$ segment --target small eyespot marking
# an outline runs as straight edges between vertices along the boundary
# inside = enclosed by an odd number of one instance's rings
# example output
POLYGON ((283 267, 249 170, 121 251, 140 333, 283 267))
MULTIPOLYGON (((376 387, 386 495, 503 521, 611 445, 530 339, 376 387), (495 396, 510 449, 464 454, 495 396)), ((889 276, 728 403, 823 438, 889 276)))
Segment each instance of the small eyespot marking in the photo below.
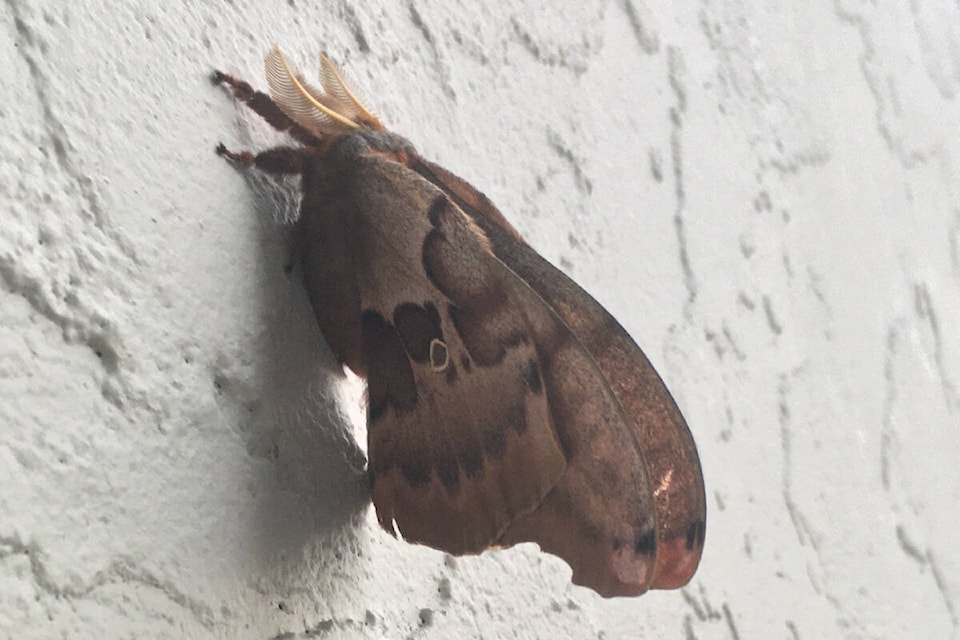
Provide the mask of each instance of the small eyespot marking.
POLYGON ((449 353, 446 345, 441 339, 433 338, 430 343, 429 354, 431 367, 433 371, 437 373, 445 371, 449 364, 449 353))

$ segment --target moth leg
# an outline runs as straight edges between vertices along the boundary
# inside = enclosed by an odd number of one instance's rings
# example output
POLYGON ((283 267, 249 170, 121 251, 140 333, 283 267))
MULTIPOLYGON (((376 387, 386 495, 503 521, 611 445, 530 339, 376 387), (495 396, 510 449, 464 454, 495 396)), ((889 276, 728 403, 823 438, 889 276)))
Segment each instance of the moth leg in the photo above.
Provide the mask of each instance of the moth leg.
POLYGON ((228 150, 221 142, 216 149, 217 153, 225 157, 232 162, 245 168, 254 167, 265 173, 273 175, 300 175, 303 170, 305 155, 310 153, 310 149, 290 147, 277 147, 255 154, 248 151, 235 152, 228 150))
POLYGON ((320 140, 285 114, 269 95, 254 89, 250 84, 231 75, 215 70, 210 78, 215 85, 222 84, 228 86, 235 97, 243 102, 252 110, 278 131, 286 132, 298 141, 309 146, 316 146, 320 144, 320 140))

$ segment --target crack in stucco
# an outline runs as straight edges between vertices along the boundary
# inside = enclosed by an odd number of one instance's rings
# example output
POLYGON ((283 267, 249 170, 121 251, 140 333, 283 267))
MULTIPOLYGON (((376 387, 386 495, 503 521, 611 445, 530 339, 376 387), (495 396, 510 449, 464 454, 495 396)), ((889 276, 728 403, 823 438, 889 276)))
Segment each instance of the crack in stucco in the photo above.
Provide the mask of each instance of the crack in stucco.
MULTIPOLYGON (((918 43, 922 52, 927 76, 936 88, 943 99, 949 101, 956 98, 960 84, 960 42, 953 42, 952 61, 954 73, 953 77, 954 85, 950 85, 948 78, 950 74, 939 69, 932 68, 939 64, 950 63, 949 56, 943 56, 932 50, 932 42, 936 39, 929 29, 927 21, 924 20, 920 13, 918 0, 910 0, 909 4, 911 13, 913 17, 912 26, 918 33, 918 43)), ((944 22, 948 24, 957 24, 948 18, 944 22)), ((955 5, 960 10, 960 2, 955 5)))
POLYGON ((695 618, 701 621, 718 621, 723 619, 723 615, 721 611, 714 608, 709 601, 702 587, 700 589, 699 600, 691 593, 692 589, 688 588, 681 589, 681 594, 684 600, 692 611, 695 618))
POLYGON ((950 260, 955 274, 960 278, 960 209, 955 209, 953 222, 948 226, 948 237, 950 260))
POLYGON ((653 55, 660 51, 660 42, 659 35, 646 27, 644 18, 640 14, 640 10, 636 5, 637 3, 633 0, 623 0, 622 7, 625 13, 638 45, 643 52, 649 55, 653 55))
POLYGON ((704 330, 704 338, 713 348, 714 353, 718 360, 722 361, 728 351, 732 352, 734 356, 738 361, 742 362, 746 360, 746 354, 742 349, 726 322, 721 322, 720 334, 707 327, 704 330))
POLYGON ((770 298, 767 294, 763 294, 761 298, 764 312, 769 328, 774 334, 780 336, 783 332, 783 325, 777 316, 773 308, 773 304, 770 298))
POLYGON ((891 486, 891 463, 892 449, 895 437, 894 419, 893 414, 898 395, 895 373, 895 367, 894 358, 897 352, 899 333, 897 326, 888 327, 885 343, 884 364, 884 375, 885 385, 882 416, 880 443, 880 470, 881 484, 885 491, 889 491, 891 486))
POLYGON ((547 133, 547 142, 549 147, 562 159, 567 163, 573 174, 575 184, 578 190, 583 194, 588 195, 592 193, 593 187, 591 180, 586 175, 582 167, 582 160, 576 157, 570 147, 566 145, 560 134, 552 129, 548 128, 547 133))
POLYGON ((455 101, 458 97, 452 85, 451 74, 449 68, 438 50, 438 44, 432 31, 414 2, 410 2, 407 7, 410 21, 427 44, 432 54, 433 66, 441 80, 441 89, 448 98, 455 101))
POLYGON ((733 612, 728 602, 723 602, 718 609, 712 605, 702 587, 698 597, 693 596, 692 588, 688 587, 681 590, 681 595, 692 613, 684 616, 684 625, 685 637, 689 640, 696 640, 696 635, 694 625, 695 621, 712 624, 723 623, 729 632, 729 636, 734 640, 739 640, 740 636, 733 612))
POLYGON ((951 618, 952 624, 955 629, 960 628, 960 613, 958 613, 955 599, 951 593, 945 576, 932 551, 927 550, 926 559, 931 571, 935 584, 943 599, 946 608, 951 618))
MULTIPOLYGON (((108 375, 113 376, 119 372, 121 346, 115 323, 82 296, 82 278, 76 274, 92 273, 109 258, 102 246, 91 246, 72 237, 62 241, 69 244, 75 264, 70 273, 61 279, 51 278, 48 270, 36 273, 21 265, 25 256, 14 251, 0 255, 0 279, 12 293, 21 297, 40 315, 60 328, 65 342, 69 344, 83 342, 96 354, 108 375)), ((79 215, 87 221, 110 243, 106 246, 117 249, 124 258, 134 264, 139 261, 129 242, 110 228, 107 214, 96 192, 93 181, 78 167, 73 158, 67 130, 55 112, 49 93, 49 82, 33 52, 46 53, 47 46, 34 32, 22 14, 21 5, 14 0, 6 0, 14 19, 16 49, 27 70, 31 87, 38 103, 41 127, 50 144, 55 165, 67 182, 75 184, 80 197, 79 215)), ((120 403, 112 383, 104 387, 104 398, 119 407, 120 403)), ((82 223, 78 229, 72 227, 69 232, 84 234, 91 233, 82 223)), ((44 245, 44 232, 41 228, 38 244, 44 245)), ((100 237, 91 241, 98 245, 104 241, 100 237)), ((122 294, 123 285, 116 285, 122 294)))
POLYGON ((735 640, 739 640, 740 636, 734 621, 729 605, 725 602, 722 606, 723 617, 730 631, 731 637, 735 640))
MULTIPOLYGON (((792 385, 803 369, 795 369, 787 373, 780 374, 777 390, 778 404, 778 411, 783 458, 781 483, 783 500, 800 544, 811 547, 816 568, 822 575, 825 571, 825 564, 821 547, 821 538, 816 532, 793 495, 792 477, 794 472, 794 466, 792 446, 792 433, 795 426, 791 417, 789 397, 792 392, 792 385)), ((838 617, 838 623, 842 625, 848 616, 844 600, 828 590, 829 580, 820 585, 808 561, 807 574, 809 583, 814 592, 823 598, 833 609, 838 617)))
POLYGON ((695 302, 698 291, 698 284, 691 265, 685 221, 686 196, 684 183, 682 135, 683 121, 686 108, 686 92, 683 84, 684 64, 682 56, 678 48, 671 46, 667 48, 667 57, 669 84, 676 99, 675 105, 670 108, 671 129, 670 138, 671 157, 674 181, 675 207, 673 221, 678 244, 679 254, 687 296, 684 313, 689 316, 691 305, 695 302))
POLYGON ((579 46, 573 45, 568 48, 561 47, 554 51, 548 51, 535 39, 533 35, 518 18, 514 16, 510 19, 515 41, 537 61, 544 65, 566 69, 579 76, 586 72, 588 68, 587 61, 594 48, 586 38, 582 39, 579 46))
POLYGON ((14 0, 6 0, 14 19, 16 38, 21 46, 15 48, 27 67, 35 94, 40 104, 40 112, 43 124, 52 146, 57 164, 66 176, 76 184, 85 204, 84 209, 92 219, 95 226, 118 247, 123 254, 132 261, 137 262, 138 258, 134 249, 128 241, 111 230, 107 214, 96 192, 91 178, 78 167, 72 158, 68 132, 54 111, 48 92, 49 81, 43 73, 39 64, 32 54, 33 48, 40 46, 34 33, 21 14, 19 3, 14 0))
POLYGON ((905 526, 902 523, 895 526, 895 532, 898 543, 907 556, 914 560, 922 566, 927 560, 925 552, 916 545, 909 537, 905 530, 905 526))
POLYGON ((112 375, 117 373, 119 368, 119 354, 112 344, 117 335, 112 322, 101 314, 91 309, 85 309, 89 317, 78 318, 75 314, 67 314, 56 308, 51 300, 51 293, 46 287, 47 282, 41 278, 28 275, 20 269, 15 256, 9 255, 0 255, 0 280, 8 291, 23 298, 33 310, 59 328, 66 343, 82 342, 87 345, 97 356, 103 364, 106 372, 112 375))
POLYGON ((933 144, 930 149, 918 150, 907 150, 903 141, 898 138, 887 121, 890 102, 895 110, 897 97, 894 79, 889 75, 884 75, 882 67, 876 58, 877 54, 872 31, 867 19, 861 14, 846 10, 841 5, 841 0, 834 0, 834 11, 840 21, 849 25, 857 30, 862 47, 862 51, 858 57, 859 65, 865 80, 867 88, 874 101, 875 124, 880 135, 889 150, 904 168, 911 169, 928 162, 939 149, 939 145, 933 144), (889 95, 889 101, 885 96, 885 90, 889 95))
MULTIPOLYGON (((72 205, 65 211, 54 210, 51 215, 58 215, 57 224, 47 229, 42 216, 38 216, 38 237, 34 245, 24 236, 9 250, 0 251, 0 283, 14 295, 22 297, 36 314, 59 329, 64 343, 71 346, 84 346, 94 353, 106 374, 98 381, 102 398, 113 407, 129 412, 132 405, 128 400, 143 393, 123 370, 128 351, 116 312, 132 298, 140 259, 132 245, 112 223, 108 209, 101 200, 96 182, 85 172, 84 159, 70 143, 70 124, 63 121, 57 111, 59 103, 56 88, 45 65, 50 55, 49 37, 31 25, 32 14, 27 13, 27 6, 14 0, 4 0, 12 15, 16 52, 23 64, 25 82, 29 88, 25 93, 34 97, 37 104, 35 129, 39 134, 48 182, 46 189, 62 190, 72 205)), ((159 411, 147 402, 146 413, 154 418, 159 411)), ((39 197, 45 193, 39 190, 34 196, 39 197)))
POLYGON ((361 53, 368 53, 370 49, 368 41, 364 32, 362 24, 353 7, 349 2, 343 2, 341 6, 341 12, 346 23, 350 28, 359 49, 361 53))
POLYGON ((785 624, 793 639, 794 640, 800 640, 800 635, 796 625, 792 620, 786 620, 785 624))
POLYGON ((806 269, 808 286, 816 298, 822 305, 824 310, 828 317, 832 319, 834 315, 833 309, 824 292, 824 278, 815 267, 811 265, 807 265, 806 269))
POLYGON ((960 627, 960 617, 945 577, 932 551, 915 543, 908 535, 903 524, 898 524, 895 529, 896 538, 899 545, 906 555, 917 563, 921 569, 926 568, 930 570, 935 586, 943 601, 954 628, 960 627))
POLYGON ((44 554, 37 542, 25 543, 16 535, 0 535, 0 545, 5 546, 13 553, 27 555, 33 582, 41 591, 58 599, 77 600, 89 598, 93 593, 102 587, 117 583, 136 583, 155 590, 164 595, 167 599, 190 612, 204 627, 213 628, 215 621, 212 609, 199 601, 186 595, 170 582, 159 578, 149 571, 140 566, 131 558, 119 557, 110 563, 106 569, 96 572, 87 583, 60 585, 50 575, 43 558, 44 554))
POLYGON ((932 355, 948 410, 953 413, 960 403, 956 389, 950 378, 950 374, 945 363, 943 341, 940 328, 940 322, 929 290, 925 283, 917 283, 915 287, 915 308, 917 317, 924 322, 929 330, 933 343, 932 355))
POLYGON ((799 542, 804 545, 809 544, 816 551, 817 543, 810 526, 793 497, 792 490, 793 456, 792 448, 791 429, 792 425, 788 397, 790 393, 789 377, 785 374, 780 374, 777 392, 778 398, 778 411, 783 459, 781 485, 781 490, 784 502, 799 542))
MULTIPOLYGON (((885 383, 880 450, 880 471, 882 488, 889 494, 893 492, 892 471, 896 430, 894 414, 899 395, 896 373, 896 358, 898 351, 901 330, 899 323, 888 328, 885 349, 884 375, 885 383)), ((936 588, 941 596, 954 628, 960 628, 960 613, 957 609, 947 581, 932 551, 928 548, 913 541, 908 534, 906 525, 900 521, 895 528, 895 534, 898 545, 907 557, 914 561, 922 568, 929 568, 936 588)), ((893 510, 898 511, 897 498, 893 498, 893 510)))
POLYGON ((782 156, 778 158, 769 158, 764 162, 778 172, 781 176, 798 174, 802 169, 812 169, 821 168, 827 165, 832 159, 832 154, 828 149, 816 147, 811 148, 791 154, 782 156))
POLYGON ((747 355, 740 345, 726 321, 722 322, 722 332, 737 360, 743 362, 747 360, 747 355))
POLYGON ((368 610, 363 621, 348 617, 340 618, 326 618, 308 626, 304 626, 304 631, 298 632, 286 631, 270 636, 268 640, 297 640, 321 637, 340 637, 342 632, 359 629, 379 627, 382 632, 386 631, 383 625, 378 625, 376 616, 368 610))
POLYGON ((429 28, 424 21, 422 16, 419 11, 413 3, 408 6, 411 21, 420 33, 425 41, 433 47, 435 44, 434 38, 429 28))

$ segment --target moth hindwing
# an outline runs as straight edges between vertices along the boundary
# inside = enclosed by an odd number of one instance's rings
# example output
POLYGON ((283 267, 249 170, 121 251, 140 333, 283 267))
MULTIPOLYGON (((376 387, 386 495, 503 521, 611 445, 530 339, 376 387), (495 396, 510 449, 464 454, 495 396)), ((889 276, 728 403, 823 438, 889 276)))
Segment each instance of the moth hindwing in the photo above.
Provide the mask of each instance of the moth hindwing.
POLYGON ((407 140, 385 129, 325 56, 321 56, 320 88, 310 85, 276 48, 265 57, 270 96, 232 76, 217 72, 214 77, 278 130, 289 133, 300 145, 278 147, 257 153, 218 150, 233 162, 277 175, 300 175, 303 193, 298 225, 305 285, 323 335, 340 362, 368 380, 368 451, 373 500, 381 526, 409 540, 459 555, 529 541, 564 559, 573 569, 573 581, 606 596, 637 595, 651 588, 677 588, 690 580, 699 563, 706 531, 704 486, 694 440, 676 404, 642 351, 610 314, 586 292, 534 251, 481 192, 443 168, 422 158, 407 140))

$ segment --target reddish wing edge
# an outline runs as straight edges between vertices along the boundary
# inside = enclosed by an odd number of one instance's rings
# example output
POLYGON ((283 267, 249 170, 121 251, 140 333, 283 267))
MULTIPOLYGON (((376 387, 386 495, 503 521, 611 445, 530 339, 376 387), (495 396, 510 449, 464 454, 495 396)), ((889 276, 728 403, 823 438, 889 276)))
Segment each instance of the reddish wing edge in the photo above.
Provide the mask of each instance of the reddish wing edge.
POLYGON ((698 455, 692 435, 673 398, 641 349, 615 319, 591 296, 529 246, 489 200, 470 184, 438 165, 417 157, 410 160, 410 167, 450 196, 488 235, 495 255, 519 276, 551 306, 595 359, 631 422, 647 463, 653 487, 659 528, 656 562, 650 588, 671 589, 683 586, 691 579, 699 564, 705 537, 706 506, 704 484, 698 455))

